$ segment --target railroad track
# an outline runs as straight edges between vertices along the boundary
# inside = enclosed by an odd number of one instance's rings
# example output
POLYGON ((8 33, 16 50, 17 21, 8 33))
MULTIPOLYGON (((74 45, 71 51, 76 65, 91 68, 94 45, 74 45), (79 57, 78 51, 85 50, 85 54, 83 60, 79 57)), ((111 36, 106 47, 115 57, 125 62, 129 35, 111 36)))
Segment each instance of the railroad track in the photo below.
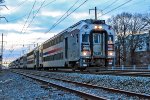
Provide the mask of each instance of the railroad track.
POLYGON ((59 85, 58 85, 54 83, 50 82, 48 78, 39 77, 38 75, 38 78, 36 74, 36 76, 32 74, 29 75, 29 73, 25 73, 13 71, 14 72, 21 75, 25 76, 34 80, 41 82, 45 84, 50 85, 57 88, 64 90, 67 90, 69 92, 74 93, 80 96, 81 97, 86 100, 107 100, 107 99, 103 97, 97 96, 90 94, 89 94, 85 92, 80 91, 63 86, 59 85))
POLYGON ((64 70, 60 69, 62 70, 57 69, 59 70, 45 70, 48 72, 59 72, 70 73, 74 73, 89 74, 104 75, 109 75, 124 76, 137 76, 146 77, 150 77, 150 70, 143 70, 145 71, 137 70, 101 70, 97 72, 92 71, 94 72, 82 71, 82 72, 78 70, 76 71, 75 72, 70 69, 65 69, 67 70, 63 69, 64 70))
MULTIPOLYGON (((137 77, 135 76, 146 77, 150 77, 150 70, 145 71, 135 70, 102 70, 98 72, 94 72, 82 71, 84 72, 79 71, 75 71, 75 72, 70 69, 71 70, 66 69, 68 70, 63 69, 65 70, 43 70, 46 72, 54 72, 58 73, 56 72, 61 73, 59 72, 68 73, 75 73, 88 74, 103 75, 108 75, 123 76, 134 76, 137 77)), ((42 70, 38 70, 36 71, 40 71, 42 70)))
POLYGON ((123 76, 137 76, 146 77, 150 77, 150 72, 146 71, 148 72, 142 71, 144 72, 140 71, 142 72, 136 71, 117 71, 113 70, 115 71, 111 70, 113 71, 105 71, 93 73, 93 74, 106 75, 110 75, 123 76))
MULTIPOLYGON (((80 72, 82 71, 76 71, 76 73, 86 74, 90 74, 89 73, 91 74, 102 75, 110 75, 123 76, 137 76, 146 77, 150 77, 150 71, 137 71, 123 70, 102 70, 98 72, 90 72, 86 71, 80 72)), ((51 70, 50 72, 60 72, 71 73, 75 73, 72 71, 63 71, 62 70, 58 71, 60 70, 54 71, 51 70)))
POLYGON ((102 87, 90 84, 75 82, 74 82, 67 80, 55 78, 49 78, 49 76, 45 75, 40 75, 39 73, 33 72, 32 73, 32 74, 28 72, 26 73, 24 73, 20 72, 18 73, 31 78, 34 79, 45 82, 56 87, 67 90, 68 91, 73 92, 79 95, 85 99, 99 100, 103 99, 102 100, 114 98, 112 99, 119 99, 126 97, 129 99, 134 98, 138 98, 139 100, 142 99, 149 99, 150 97, 150 95, 136 93, 122 90, 120 90, 112 88, 102 87), (66 87, 66 85, 62 86, 57 84, 58 85, 56 85, 54 81, 54 83, 47 80, 55 80, 56 82, 56 83, 58 82, 63 84, 65 83, 69 84, 73 84, 77 86, 78 87, 85 87, 92 91, 102 91, 105 93, 100 93, 94 94, 88 93, 84 91, 81 91, 73 89, 66 87), (107 92, 109 95, 113 95, 117 94, 118 95, 114 97, 116 98, 113 97, 109 98, 111 97, 107 97, 107 95, 105 95, 107 92), (99 96, 99 94, 103 94, 104 95, 99 96), (124 95, 121 98, 120 97, 120 95, 124 95))

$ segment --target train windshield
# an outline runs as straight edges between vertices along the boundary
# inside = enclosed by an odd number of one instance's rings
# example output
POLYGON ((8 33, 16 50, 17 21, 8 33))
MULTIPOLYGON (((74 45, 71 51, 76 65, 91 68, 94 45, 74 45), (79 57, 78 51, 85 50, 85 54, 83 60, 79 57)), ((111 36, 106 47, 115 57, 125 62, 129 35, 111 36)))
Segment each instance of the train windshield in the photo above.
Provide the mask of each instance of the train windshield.
POLYGON ((89 42, 89 34, 82 34, 82 42, 89 42))
POLYGON ((100 43, 101 41, 99 40, 103 40, 101 38, 101 34, 93 34, 94 39, 94 43, 100 43))

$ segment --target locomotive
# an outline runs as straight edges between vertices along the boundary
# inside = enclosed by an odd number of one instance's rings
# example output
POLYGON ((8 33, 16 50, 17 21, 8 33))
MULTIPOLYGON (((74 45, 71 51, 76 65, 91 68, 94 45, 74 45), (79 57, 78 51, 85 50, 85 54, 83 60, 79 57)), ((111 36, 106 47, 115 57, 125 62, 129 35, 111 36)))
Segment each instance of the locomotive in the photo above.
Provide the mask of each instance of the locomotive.
POLYGON ((19 58, 14 61, 10 63, 9 67, 12 68, 29 68, 40 69, 45 68, 43 69, 56 68, 66 68, 79 69, 81 70, 91 68, 96 68, 100 69, 103 68, 107 68, 107 66, 112 66, 114 62, 114 56, 115 58, 114 49, 114 41, 115 34, 111 26, 107 25, 104 20, 99 20, 85 19, 87 20, 82 20, 66 29, 43 43, 39 46, 33 49, 33 50, 19 58))

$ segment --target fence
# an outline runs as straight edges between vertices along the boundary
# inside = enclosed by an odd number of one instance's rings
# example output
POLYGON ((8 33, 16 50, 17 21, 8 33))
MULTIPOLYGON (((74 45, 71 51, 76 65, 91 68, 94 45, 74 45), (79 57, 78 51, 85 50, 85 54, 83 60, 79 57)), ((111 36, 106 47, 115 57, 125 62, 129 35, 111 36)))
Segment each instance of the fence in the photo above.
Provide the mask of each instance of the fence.
POLYGON ((129 65, 127 66, 123 65, 117 66, 119 65, 108 67, 109 70, 150 70, 150 64, 148 65, 129 65))

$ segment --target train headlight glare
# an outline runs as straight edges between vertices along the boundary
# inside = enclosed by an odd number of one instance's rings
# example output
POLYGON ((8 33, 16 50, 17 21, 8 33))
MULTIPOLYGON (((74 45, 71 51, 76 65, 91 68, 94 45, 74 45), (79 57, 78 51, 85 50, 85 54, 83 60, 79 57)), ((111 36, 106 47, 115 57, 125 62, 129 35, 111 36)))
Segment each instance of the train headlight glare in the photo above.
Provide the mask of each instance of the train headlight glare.
POLYGON ((83 49, 82 54, 82 56, 86 56, 87 57, 91 55, 91 52, 89 51, 84 51, 83 49))
POLYGON ((97 25, 93 28, 98 29, 98 26, 97 25))
POLYGON ((87 56, 87 52, 85 51, 83 51, 83 56, 87 56))
POLYGON ((102 29, 102 26, 98 26, 98 29, 102 29))
POLYGON ((95 25, 94 28, 96 29, 100 29, 101 31, 102 27, 103 26, 98 25, 95 25))
POLYGON ((113 52, 111 51, 109 51, 108 54, 109 56, 113 56, 113 52))

